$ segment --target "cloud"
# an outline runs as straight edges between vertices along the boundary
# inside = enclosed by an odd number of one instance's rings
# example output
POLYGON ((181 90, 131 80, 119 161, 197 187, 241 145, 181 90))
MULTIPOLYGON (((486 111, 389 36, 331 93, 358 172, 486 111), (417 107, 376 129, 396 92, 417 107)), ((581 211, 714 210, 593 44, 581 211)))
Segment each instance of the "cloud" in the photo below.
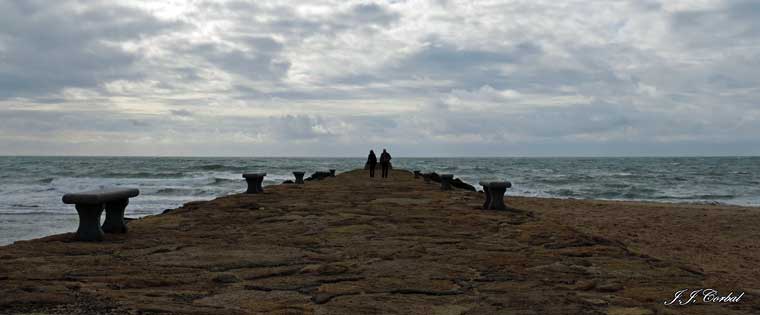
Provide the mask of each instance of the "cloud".
POLYGON ((193 116, 193 113, 191 111, 183 109, 174 109, 170 110, 170 112, 172 115, 183 117, 188 117, 193 116))
POLYGON ((268 123, 268 129, 269 135, 278 140, 315 140, 321 138, 331 137, 330 126, 322 119, 318 117, 314 117, 303 115, 287 115, 279 117, 271 117, 268 123))
POLYGON ((0 86, 0 98, 19 97, 38 97, 57 92, 66 87, 96 88, 103 83, 117 79, 135 79, 144 76, 131 68, 142 56, 124 49, 122 44, 161 32, 166 29, 179 27, 178 23, 164 22, 143 11, 123 6, 94 4, 89 6, 75 7, 64 1, 49 2, 45 1, 3 1, 0 5, 0 86))
POLYGON ((0 154, 337 155, 363 154, 366 147, 391 145, 412 155, 495 155, 636 154, 634 147, 642 148, 641 154, 713 154, 713 147, 726 154, 756 154, 760 129, 760 75, 755 71, 760 65, 760 5, 751 0, 724 1, 646 0, 585 2, 527 1, 464 2, 458 1, 343 1, 325 0, 297 3, 286 1, 203 1, 174 3, 137 0, 118 2, 2 1, 0 10, 0 154))

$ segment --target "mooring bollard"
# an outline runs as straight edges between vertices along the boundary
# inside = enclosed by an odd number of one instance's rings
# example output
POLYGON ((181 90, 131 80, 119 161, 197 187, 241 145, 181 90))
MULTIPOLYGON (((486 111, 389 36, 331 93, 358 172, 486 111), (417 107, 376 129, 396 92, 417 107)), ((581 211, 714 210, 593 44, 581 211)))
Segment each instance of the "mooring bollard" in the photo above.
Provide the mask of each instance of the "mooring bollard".
POLYGON ((62 201, 66 204, 74 204, 80 219, 78 228, 76 234, 77 239, 83 241, 103 241, 104 232, 111 233, 127 233, 127 227, 123 217, 125 209, 128 204, 129 198, 139 195, 139 190, 135 189, 113 189, 109 190, 100 190, 67 194, 63 196, 62 201), (106 218, 104 224, 100 226, 100 218, 104 208, 106 211, 106 218))
POLYGON ((305 172, 293 172, 295 179, 295 184, 304 184, 304 176, 305 172))
POLYGON ((258 191, 258 192, 263 193, 264 191, 263 187, 263 183, 264 177, 268 174, 266 173, 260 173, 261 176, 260 177, 257 182, 256 187, 258 191))
POLYGON ((485 197, 485 201, 482 207, 484 209, 489 209, 491 202, 491 197, 489 189, 490 182, 482 181, 478 182, 483 188, 484 195, 485 197))
POLYGON ((453 178, 453 174, 442 174, 438 177, 440 177, 441 183, 441 189, 442 191, 451 190, 451 181, 453 178))
POLYGON ((247 188, 246 193, 249 194, 253 194, 260 193, 264 191, 262 186, 263 180, 267 173, 246 173, 241 176, 246 179, 247 184, 247 188))
POLYGON ((335 177, 336 175, 336 170, 334 169, 329 169, 329 171, 331 175, 331 177, 335 177))
POLYGON ((117 201, 106 202, 105 205, 106 217, 103 224, 101 228, 105 233, 122 234, 127 232, 127 228, 126 223, 124 220, 124 214, 125 210, 129 203, 129 199, 115 200, 117 201))
POLYGON ((506 210, 507 208, 503 201, 506 189, 511 187, 511 183, 507 181, 501 182, 487 182, 481 181, 479 184, 483 187, 486 200, 483 206, 483 209, 488 210, 506 210))
POLYGON ((421 171, 417 170, 416 170, 412 173, 414 173, 414 178, 416 179, 420 177, 421 173, 421 171))

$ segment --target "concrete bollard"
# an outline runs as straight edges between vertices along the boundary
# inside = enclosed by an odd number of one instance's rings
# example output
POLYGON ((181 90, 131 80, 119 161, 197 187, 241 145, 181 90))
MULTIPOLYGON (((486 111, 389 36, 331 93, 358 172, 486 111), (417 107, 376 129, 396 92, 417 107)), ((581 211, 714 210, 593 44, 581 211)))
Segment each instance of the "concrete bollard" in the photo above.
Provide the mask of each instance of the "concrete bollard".
POLYGON ((246 173, 241 176, 245 179, 248 185, 246 193, 251 194, 261 193, 264 192, 262 184, 263 184, 263 180, 267 173, 246 173))
POLYGON ((92 205, 88 204, 76 204, 75 207, 79 217, 79 225, 76 234, 77 239, 81 241, 102 241, 104 237, 104 232, 100 225, 100 218, 104 208, 104 204, 96 204, 92 205))
POLYGON ((129 199, 123 199, 105 203, 106 218, 101 228, 106 233, 120 234, 127 233, 127 226, 124 220, 124 213, 127 206, 129 202, 129 199))
POLYGON ((507 181, 501 182, 487 182, 481 181, 479 184, 483 186, 486 200, 483 206, 483 209, 488 210, 506 210, 507 208, 503 201, 506 189, 511 187, 511 183, 507 181))
POLYGON ((304 184, 304 176, 305 172, 293 172, 295 179, 295 184, 304 184))
POLYGON ((127 227, 123 217, 125 209, 128 204, 129 198, 135 197, 139 195, 139 189, 104 189, 102 190, 90 191, 78 193, 72 193, 64 195, 62 199, 63 203, 68 204, 74 204, 80 220, 76 235, 77 239, 81 241, 102 241, 104 237, 104 232, 111 233, 127 233, 127 227), (106 212, 106 218, 104 223, 101 227, 100 222, 101 215, 105 208, 106 212))
POLYGON ((259 175, 261 175, 257 182, 256 187, 256 189, 259 191, 257 192, 263 193, 264 191, 263 187, 263 183, 264 177, 268 174, 266 173, 262 173, 259 175))
POLYGON ((331 175, 331 177, 335 177, 336 175, 336 170, 334 169, 329 169, 329 171, 331 175))
POLYGON ((414 173, 414 178, 416 179, 420 177, 421 173, 421 171, 417 170, 416 170, 412 173, 414 173))
POLYGON ((482 181, 478 182, 483 188, 484 195, 485 197, 485 201, 482 207, 483 209, 487 209, 490 207, 491 201, 491 197, 489 189, 490 182, 482 181))
POLYGON ((451 180, 453 180, 453 174, 442 174, 440 175, 441 185, 441 190, 443 191, 452 190, 451 185, 451 180))

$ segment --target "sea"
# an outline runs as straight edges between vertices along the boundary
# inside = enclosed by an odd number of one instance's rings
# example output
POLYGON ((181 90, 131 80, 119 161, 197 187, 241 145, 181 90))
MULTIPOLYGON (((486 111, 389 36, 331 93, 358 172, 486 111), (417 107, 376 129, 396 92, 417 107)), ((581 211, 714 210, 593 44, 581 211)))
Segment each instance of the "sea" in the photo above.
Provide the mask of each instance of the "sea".
MULTIPOLYGON (((208 200, 221 196, 243 192, 246 185, 240 174, 246 172, 267 172, 264 185, 278 184, 293 177, 292 171, 316 172, 335 168, 338 173, 363 167, 366 158, 304 158, 276 157, 266 158, 242 157, 238 158, 222 157, 19 157, 0 157, 0 245, 76 230, 78 219, 74 206, 62 204, 61 197, 66 193, 113 187, 134 187, 140 189, 140 196, 130 200, 125 216, 135 218, 156 214, 191 201, 208 200)), ((516 158, 393 158, 393 168, 452 174, 477 187, 480 180, 509 180, 513 185, 506 195, 566 198, 701 203, 760 206, 760 157, 596 157, 516 158)))

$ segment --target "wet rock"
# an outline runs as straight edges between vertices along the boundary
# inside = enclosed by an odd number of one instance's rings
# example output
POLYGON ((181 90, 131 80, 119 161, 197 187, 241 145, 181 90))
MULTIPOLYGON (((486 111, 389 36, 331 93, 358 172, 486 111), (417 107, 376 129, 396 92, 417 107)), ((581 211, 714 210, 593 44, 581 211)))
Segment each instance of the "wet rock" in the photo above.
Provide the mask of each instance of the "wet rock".
POLYGON ((475 187, 462 181, 461 179, 457 178, 455 178, 450 182, 451 186, 458 188, 467 190, 472 191, 476 191, 475 187))
POLYGON ((332 177, 332 173, 329 172, 317 171, 304 180, 307 181, 321 180, 325 178, 332 177))

